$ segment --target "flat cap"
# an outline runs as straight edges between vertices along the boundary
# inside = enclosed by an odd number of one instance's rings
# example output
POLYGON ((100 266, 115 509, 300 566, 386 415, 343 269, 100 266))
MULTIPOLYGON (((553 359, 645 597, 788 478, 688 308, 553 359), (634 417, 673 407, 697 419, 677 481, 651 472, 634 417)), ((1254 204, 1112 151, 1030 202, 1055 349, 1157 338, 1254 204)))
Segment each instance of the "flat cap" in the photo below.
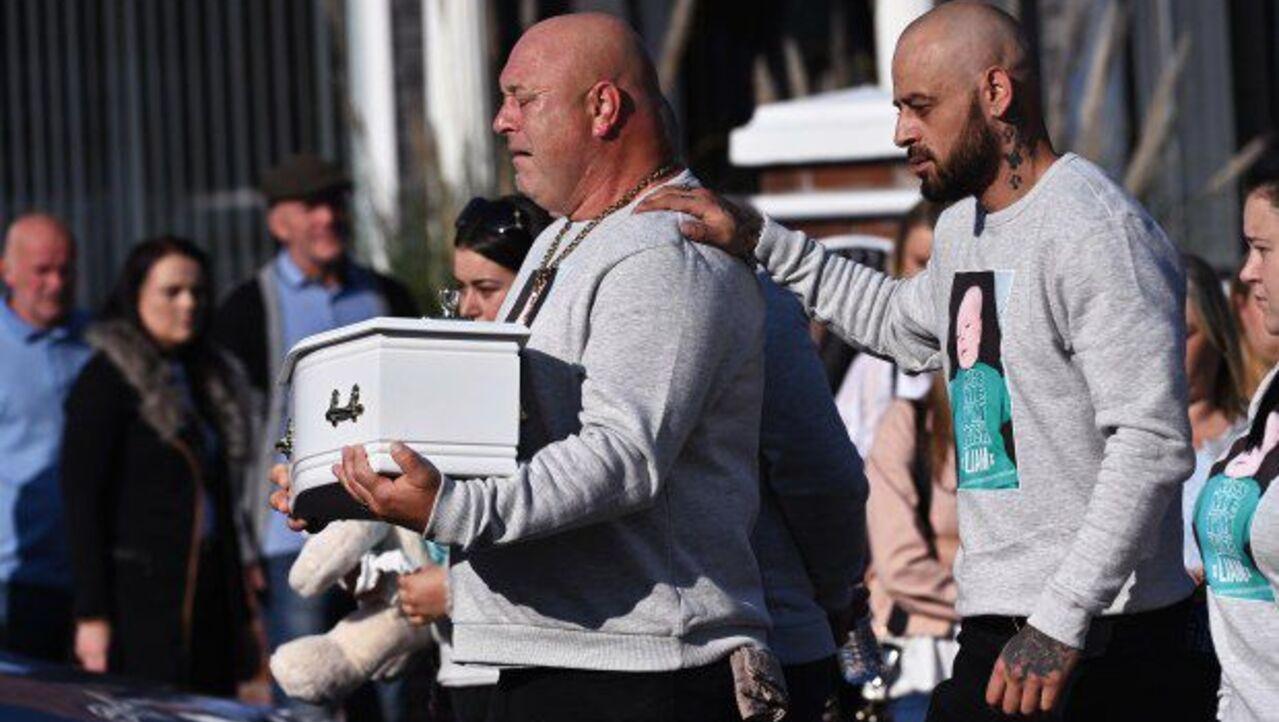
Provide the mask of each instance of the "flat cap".
POLYGON ((299 153, 287 157, 264 172, 259 186, 268 206, 287 200, 304 200, 337 191, 350 190, 352 183, 339 166, 311 153, 299 153))

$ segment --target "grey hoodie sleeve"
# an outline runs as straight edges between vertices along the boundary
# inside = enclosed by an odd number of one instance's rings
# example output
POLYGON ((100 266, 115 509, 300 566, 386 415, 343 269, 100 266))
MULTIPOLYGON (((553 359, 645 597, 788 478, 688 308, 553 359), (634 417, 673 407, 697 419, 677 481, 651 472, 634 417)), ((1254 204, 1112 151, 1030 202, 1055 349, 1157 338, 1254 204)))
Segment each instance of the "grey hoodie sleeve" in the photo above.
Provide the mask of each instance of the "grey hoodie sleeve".
POLYGON ((1090 389, 1097 427, 1106 438, 1101 466, 1083 521, 1070 549, 1040 597, 1028 622, 1059 641, 1081 648, 1091 619, 1111 603, 1142 557, 1143 541, 1153 538, 1169 503, 1179 496, 1182 483, 1195 468, 1187 412, 1187 393, 1184 372, 1185 329, 1184 324, 1185 282, 1178 255, 1166 239, 1140 226, 1140 219, 1130 218, 1118 229, 1109 229, 1061 250, 1057 258, 1057 292, 1065 323, 1061 333, 1090 389))
POLYGON ((797 296, 810 316, 829 325, 840 337, 895 359, 900 367, 911 372, 938 369, 941 362, 934 315, 932 274, 927 270, 909 279, 899 280, 832 253, 801 232, 789 231, 766 216, 755 254, 771 278, 797 296))
POLYGON ((862 577, 865 568, 867 483, 860 460, 837 413, 822 365, 808 333, 808 323, 796 299, 766 278, 762 283, 766 307, 765 378, 760 447, 763 473, 812 583, 818 604, 828 612, 843 610, 853 601, 853 584, 862 577))
MULTIPOLYGON (((649 507, 659 497, 685 441, 698 425, 711 395, 720 392, 733 374, 754 356, 757 383, 763 382, 758 370, 762 352, 763 307, 755 281, 742 269, 742 283, 716 282, 699 253, 678 245, 663 245, 641 251, 616 264, 599 284, 590 313, 590 334, 580 361, 585 373, 581 388, 580 432, 543 447, 513 475, 458 482, 445 478, 425 531, 427 538, 466 549, 510 543, 617 518, 649 507)), ((742 420, 750 426, 736 433, 755 434, 758 416, 742 420)))

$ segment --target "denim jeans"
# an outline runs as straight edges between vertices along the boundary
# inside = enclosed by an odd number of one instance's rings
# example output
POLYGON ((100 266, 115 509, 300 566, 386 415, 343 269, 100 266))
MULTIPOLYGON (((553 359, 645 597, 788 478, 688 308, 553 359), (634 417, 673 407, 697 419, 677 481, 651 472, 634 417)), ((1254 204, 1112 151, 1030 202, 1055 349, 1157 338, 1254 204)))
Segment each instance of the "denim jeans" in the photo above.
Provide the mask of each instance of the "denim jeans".
POLYGON ((69 590, 9 582, 0 582, 0 649, 32 658, 65 664, 71 657, 73 632, 72 611, 72 596, 69 590))

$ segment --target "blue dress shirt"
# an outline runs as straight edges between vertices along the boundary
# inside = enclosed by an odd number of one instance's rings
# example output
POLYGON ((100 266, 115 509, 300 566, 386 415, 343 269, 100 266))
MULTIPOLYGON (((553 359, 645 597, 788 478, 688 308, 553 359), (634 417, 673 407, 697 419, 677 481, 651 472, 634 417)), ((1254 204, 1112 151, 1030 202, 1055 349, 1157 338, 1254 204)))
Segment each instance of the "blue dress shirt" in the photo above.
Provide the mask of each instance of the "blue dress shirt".
POLYGON ((6 296, 0 299, 0 583, 11 582, 70 589, 71 576, 58 469, 64 421, 64 402, 71 386, 92 352, 81 336, 87 319, 82 313, 73 313, 67 322, 44 331, 26 323, 10 307, 6 296))
MULTIPOLYGON (((305 337, 368 319, 386 313, 385 303, 381 297, 375 277, 369 272, 353 263, 349 264, 342 282, 336 286, 326 286, 318 280, 308 279, 286 253, 282 251, 275 258, 274 267, 278 282, 283 338, 282 349, 286 351, 305 337)), ((264 554, 270 556, 295 553, 302 547, 304 536, 287 528, 283 515, 272 513, 263 546, 264 554)), ((288 418, 286 409, 280 418, 288 418)))

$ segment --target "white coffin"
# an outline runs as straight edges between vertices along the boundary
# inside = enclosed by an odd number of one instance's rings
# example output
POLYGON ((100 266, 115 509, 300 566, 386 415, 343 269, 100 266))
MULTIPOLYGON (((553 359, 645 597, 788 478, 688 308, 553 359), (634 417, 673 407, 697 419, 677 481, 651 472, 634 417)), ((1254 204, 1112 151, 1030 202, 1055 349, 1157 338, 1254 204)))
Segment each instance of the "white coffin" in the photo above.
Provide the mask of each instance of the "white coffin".
POLYGON ((425 319, 375 318, 303 339, 290 350, 282 366, 279 383, 291 386, 289 414, 291 429, 289 457, 293 514, 319 525, 338 518, 366 518, 366 512, 348 496, 331 471, 345 445, 363 444, 375 471, 392 474, 401 472, 388 452, 392 441, 402 441, 432 461, 442 472, 459 478, 515 473, 520 411, 520 352, 529 331, 520 324, 425 319))

